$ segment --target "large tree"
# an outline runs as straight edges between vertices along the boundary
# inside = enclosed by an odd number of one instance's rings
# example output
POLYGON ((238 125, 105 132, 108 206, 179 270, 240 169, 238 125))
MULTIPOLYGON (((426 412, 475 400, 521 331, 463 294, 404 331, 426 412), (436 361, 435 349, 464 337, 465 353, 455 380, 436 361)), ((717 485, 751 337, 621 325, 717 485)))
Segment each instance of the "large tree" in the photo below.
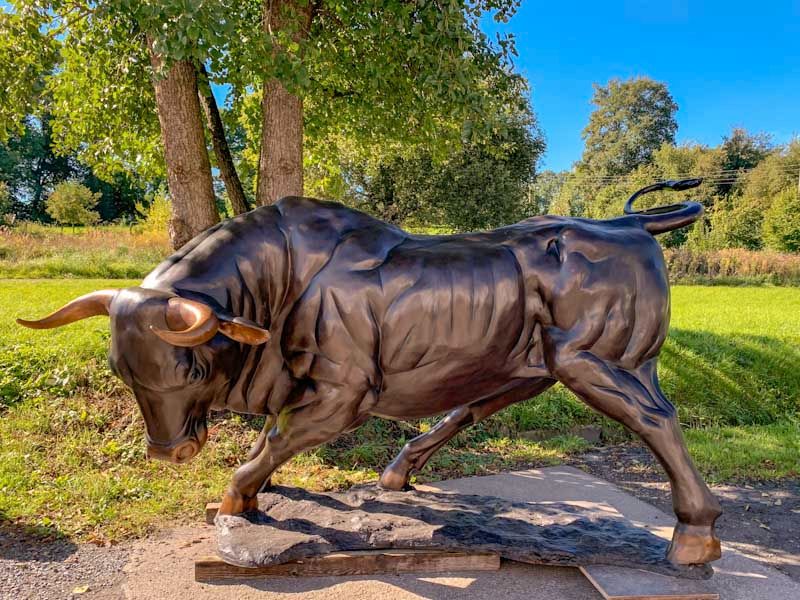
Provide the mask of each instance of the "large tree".
POLYGON ((605 86, 595 85, 592 103, 596 106, 583 133, 585 147, 579 166, 594 175, 601 176, 627 175, 640 166, 650 163, 655 152, 665 143, 674 144, 677 125, 675 114, 678 108, 665 84, 645 77, 624 80, 613 79, 605 86))
POLYGON ((457 231, 479 230, 502 226, 536 214, 539 208, 531 196, 531 188, 537 163, 544 151, 544 140, 531 113, 517 116, 509 122, 507 133, 500 139, 491 139, 483 143, 468 144, 442 160, 435 160, 427 150, 419 149, 407 156, 355 165, 347 178, 350 183, 349 202, 384 219, 404 225, 428 228, 438 226, 457 231))
MULTIPOLYGON (((224 85, 231 91, 229 109, 258 124, 249 143, 258 145, 256 202, 265 205, 286 194, 303 193, 304 142, 320 157, 331 135, 348 137, 359 153, 399 151, 405 144, 428 144, 432 152, 497 134, 503 123, 492 119, 497 107, 515 101, 518 78, 510 71, 513 39, 489 40, 479 29, 480 20, 486 11, 506 20, 518 3, 513 0, 484 0, 476 2, 398 1, 221 0, 199 3, 147 0, 68 1, 18 0, 4 18, 12 35, 5 48, 28 57, 26 64, 45 67, 49 57, 34 53, 31 38, 43 37, 58 50, 57 67, 45 73, 46 88, 53 99, 54 131, 64 149, 80 149, 82 160, 108 170, 135 168, 140 172, 159 170, 163 152, 173 202, 176 244, 213 221, 208 150, 199 143, 202 120, 197 94, 208 91, 196 75, 205 66, 211 86, 224 85), (258 104, 250 102, 255 90, 260 90, 258 104), (35 26, 18 24, 24 18, 35 26)), ((0 114, 0 125, 12 119, 0 114)), ((0 109, 14 109, 1 102, 0 109)))

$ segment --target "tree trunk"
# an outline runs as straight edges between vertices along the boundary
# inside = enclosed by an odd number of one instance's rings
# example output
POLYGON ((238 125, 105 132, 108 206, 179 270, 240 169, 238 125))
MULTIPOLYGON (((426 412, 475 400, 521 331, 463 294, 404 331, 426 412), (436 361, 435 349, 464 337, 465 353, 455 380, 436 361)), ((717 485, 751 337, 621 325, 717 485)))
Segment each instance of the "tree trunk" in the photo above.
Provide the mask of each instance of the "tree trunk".
POLYGON ((303 196, 303 113, 302 100, 296 96, 289 93, 279 81, 274 79, 265 83, 262 103, 263 117, 257 193, 258 203, 262 205, 272 204, 285 196, 303 196))
MULTIPOLYGON (((257 202, 261 205, 273 204, 286 195, 303 195, 303 103, 301 98, 289 92, 278 79, 268 79, 264 82, 262 101, 262 131, 257 188, 257 202)), ((316 7, 315 3, 309 2, 301 6, 293 0, 263 0, 263 25, 266 31, 273 32, 288 28, 292 30, 292 36, 297 40, 307 37, 316 7)))
POLYGON ((177 249, 201 232, 219 221, 212 181, 209 159, 205 142, 198 91, 195 65, 187 61, 176 61, 166 74, 158 74, 162 59, 151 50, 151 62, 156 72, 154 80, 155 95, 165 155, 169 190, 172 203, 172 216, 169 227, 170 236, 173 247, 177 249))
POLYGON ((205 84, 200 94, 200 99, 206 119, 218 168, 235 215, 249 211, 248 203, 229 148, 219 110, 209 84, 205 68, 202 64, 199 68, 199 73, 205 84))

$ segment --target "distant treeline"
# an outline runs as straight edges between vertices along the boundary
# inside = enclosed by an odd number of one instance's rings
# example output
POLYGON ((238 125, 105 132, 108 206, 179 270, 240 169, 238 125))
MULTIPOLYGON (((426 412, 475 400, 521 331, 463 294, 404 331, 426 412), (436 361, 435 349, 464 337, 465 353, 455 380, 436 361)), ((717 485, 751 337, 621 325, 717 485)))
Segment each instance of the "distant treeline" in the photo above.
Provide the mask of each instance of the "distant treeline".
MULTIPOLYGON (((406 227, 460 231, 494 228, 537 214, 550 213, 602 219, 618 216, 627 197, 639 188, 664 179, 704 177, 704 185, 684 195, 660 191, 643 198, 640 208, 670 203, 687 196, 703 202, 707 214, 693 228, 677 231, 661 238, 666 247, 705 251, 735 248, 800 253, 800 139, 784 145, 773 144, 769 136, 735 128, 715 147, 692 143, 676 145, 676 106, 665 84, 642 77, 595 87, 595 108, 583 133, 585 144, 583 155, 569 172, 536 171, 545 149, 545 140, 531 108, 508 117, 504 131, 441 152, 419 145, 366 158, 348 150, 346 141, 323 158, 307 161, 305 172, 305 194, 340 201, 406 227)), ((165 229, 170 210, 163 176, 101 171, 102 178, 73 154, 57 155, 48 115, 25 120, 25 127, 0 144, 0 217, 9 213, 18 220, 51 221, 46 200, 61 181, 82 182, 98 199, 97 207, 85 206, 104 222, 140 220, 158 212, 159 219, 147 218, 165 229)), ((255 168, 244 168, 252 157, 241 144, 232 146, 233 160, 247 174, 245 188, 248 193, 256 186, 255 168)), ((226 188, 217 176, 214 181, 219 214, 235 215, 227 198, 226 188)))
POLYGON ((48 222, 52 220, 46 209, 47 198, 58 183, 66 181, 78 181, 94 192, 100 194, 95 208, 102 221, 108 222, 133 219, 137 216, 136 205, 162 183, 158 181, 140 181, 120 172, 102 179, 89 167, 81 163, 74 154, 58 155, 55 150, 49 120, 30 117, 26 120, 22 131, 11 134, 5 143, 0 143, 0 218, 11 213, 18 220, 48 222))
MULTIPOLYGON (((620 215, 626 198, 636 190, 658 180, 704 176, 703 185, 687 194, 705 204, 706 216, 690 230, 677 231, 661 239, 667 247, 683 246, 697 250, 716 250, 729 248, 764 249, 786 252, 800 252, 800 139, 785 145, 774 145, 768 135, 750 133, 740 128, 735 129, 715 147, 691 143, 675 145, 677 107, 663 83, 642 78, 625 81, 612 80, 607 86, 596 86, 593 102, 597 107, 583 133, 585 144, 583 156, 570 171, 541 173, 534 186, 540 204, 553 213, 594 218, 606 218, 620 215)), ((670 204, 680 198, 673 193, 660 192, 643 197, 641 207, 670 204)))

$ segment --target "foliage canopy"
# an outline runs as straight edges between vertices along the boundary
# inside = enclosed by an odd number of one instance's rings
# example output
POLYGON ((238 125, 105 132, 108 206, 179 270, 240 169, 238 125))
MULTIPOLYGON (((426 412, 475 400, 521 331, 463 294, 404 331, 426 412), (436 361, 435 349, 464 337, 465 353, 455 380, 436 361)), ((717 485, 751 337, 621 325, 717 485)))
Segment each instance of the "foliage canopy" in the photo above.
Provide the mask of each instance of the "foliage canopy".
POLYGON ((424 143, 440 152, 465 140, 494 137, 503 129, 505 111, 517 112, 527 101, 517 93, 525 82, 510 70, 515 44, 509 35, 492 40, 480 30, 480 18, 489 12, 498 20, 507 20, 517 7, 517 0, 484 0, 476 2, 385 1, 348 2, 299 0, 279 3, 287 26, 269 32, 261 27, 263 2, 220 0, 208 2, 110 0, 101 4, 76 1, 16 0, 2 16, 1 64, 27 66, 24 74, 0 71, 0 84, 16 94, 0 104, 0 135, 11 130, 25 115, 35 114, 39 97, 46 95, 53 120, 54 137, 61 151, 78 151, 80 159, 104 175, 121 170, 149 177, 164 174, 152 84, 174 61, 187 60, 208 66, 211 84, 229 86, 229 108, 239 119, 258 118, 261 110, 253 91, 266 79, 275 77, 304 99, 306 137, 319 151, 334 133, 352 140, 363 153, 424 143), (164 61, 155 74, 148 56, 148 41, 164 61), (310 11, 308 23, 292 17, 310 11))
POLYGON ((596 106, 583 133, 585 145, 581 166, 593 174, 606 175, 622 175, 650 162, 655 152, 665 143, 673 144, 677 127, 675 115, 678 108, 665 84, 644 77, 624 81, 614 78, 605 86, 595 85, 592 103, 596 106))

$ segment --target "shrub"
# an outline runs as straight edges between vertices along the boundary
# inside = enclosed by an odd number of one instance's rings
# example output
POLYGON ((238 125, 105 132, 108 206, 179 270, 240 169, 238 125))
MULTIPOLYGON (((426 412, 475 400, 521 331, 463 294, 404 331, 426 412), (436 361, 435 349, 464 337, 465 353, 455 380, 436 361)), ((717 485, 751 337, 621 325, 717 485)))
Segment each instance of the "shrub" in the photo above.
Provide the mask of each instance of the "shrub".
POLYGON ((783 253, 771 251, 753 251, 736 248, 704 251, 681 248, 665 250, 664 254, 671 280, 675 283, 763 284, 800 286, 800 254, 783 253))
POLYGON ((710 220, 711 230, 709 236, 710 246, 715 249, 726 248, 743 248, 751 250, 757 250, 762 248, 761 224, 764 217, 764 209, 761 201, 746 197, 736 196, 726 205, 715 207, 711 213, 710 220))
POLYGON ((60 182, 47 199, 46 206, 47 213, 58 223, 62 225, 90 225, 99 221, 99 213, 94 210, 101 196, 100 192, 94 193, 85 186, 74 180, 60 182))
POLYGON ((776 195, 770 207, 765 214, 763 224, 763 235, 766 246, 777 251, 792 252, 800 252, 800 191, 794 188, 784 190, 776 195))
POLYGON ((168 231, 169 222, 171 217, 171 204, 164 189, 159 189, 153 196, 148 205, 140 204, 136 204, 137 211, 145 217, 141 225, 141 229, 148 232, 162 233, 168 231))
POLYGON ((4 181, 0 181, 0 215, 4 215, 12 212, 12 202, 8 186, 4 181))

